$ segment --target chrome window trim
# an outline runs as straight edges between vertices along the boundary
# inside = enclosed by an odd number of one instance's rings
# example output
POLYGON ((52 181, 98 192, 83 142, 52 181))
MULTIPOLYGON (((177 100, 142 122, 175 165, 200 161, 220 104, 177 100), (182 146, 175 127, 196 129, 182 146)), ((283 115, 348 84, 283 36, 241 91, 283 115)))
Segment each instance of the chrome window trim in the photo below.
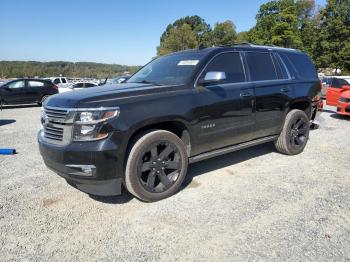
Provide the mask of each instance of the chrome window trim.
POLYGON ((229 85, 242 84, 249 84, 257 83, 257 84, 261 83, 285 81, 289 81, 293 80, 290 73, 283 60, 279 55, 278 52, 273 52, 276 54, 283 65, 282 65, 285 69, 288 75, 288 78, 265 80, 252 81, 248 81, 247 74, 244 61, 243 60, 242 52, 253 52, 264 53, 269 54, 275 69, 276 75, 278 77, 277 71, 275 65, 274 59, 270 56, 272 56, 272 50, 269 49, 268 51, 262 50, 264 51, 244 51, 225 51, 218 53, 211 58, 205 65, 196 78, 195 82, 194 83, 194 88, 198 88, 197 84, 200 77, 208 66, 212 61, 213 59, 222 54, 229 53, 239 53, 241 61, 243 68, 244 74, 246 81, 240 82, 236 82, 221 84, 219 85, 224 85, 231 84, 229 85))

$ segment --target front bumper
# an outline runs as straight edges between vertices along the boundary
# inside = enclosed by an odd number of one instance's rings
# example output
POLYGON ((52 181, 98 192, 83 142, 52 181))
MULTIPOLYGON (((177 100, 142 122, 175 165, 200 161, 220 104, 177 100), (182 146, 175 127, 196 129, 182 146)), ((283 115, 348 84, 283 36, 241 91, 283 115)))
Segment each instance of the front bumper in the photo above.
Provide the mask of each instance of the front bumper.
POLYGON ((101 141, 83 142, 73 142, 65 146, 54 145, 44 141, 41 130, 38 135, 38 141, 40 152, 47 167, 55 172, 62 177, 66 179, 69 184, 74 186, 84 192, 91 194, 105 196, 118 195, 121 193, 122 175, 118 170, 118 165, 122 161, 119 161, 118 154, 119 146, 112 141, 111 137, 101 141))
POLYGON ((347 102, 341 102, 339 101, 337 105, 337 114, 344 115, 350 115, 350 104, 349 102, 345 103, 347 102))

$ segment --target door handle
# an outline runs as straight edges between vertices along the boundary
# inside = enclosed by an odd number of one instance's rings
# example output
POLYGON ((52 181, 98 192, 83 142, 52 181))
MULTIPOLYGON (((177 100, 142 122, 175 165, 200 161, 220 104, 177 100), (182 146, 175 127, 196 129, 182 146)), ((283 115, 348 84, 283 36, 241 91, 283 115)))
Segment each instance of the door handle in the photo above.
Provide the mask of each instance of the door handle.
POLYGON ((240 96, 243 97, 249 97, 253 95, 253 92, 249 91, 244 91, 240 93, 240 96))
POLYGON ((279 90, 282 92, 289 92, 290 90, 291 89, 287 87, 283 87, 279 90))

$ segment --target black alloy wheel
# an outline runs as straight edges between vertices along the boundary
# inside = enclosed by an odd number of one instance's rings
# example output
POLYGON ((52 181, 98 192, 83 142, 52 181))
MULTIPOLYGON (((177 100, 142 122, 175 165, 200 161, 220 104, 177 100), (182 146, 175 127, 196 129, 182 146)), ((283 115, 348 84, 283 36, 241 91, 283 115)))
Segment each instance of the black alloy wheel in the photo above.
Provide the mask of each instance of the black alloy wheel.
POLYGON ((301 153, 304 149, 307 143, 309 137, 310 125, 310 121, 308 117, 304 111, 298 109, 290 110, 286 116, 284 125, 282 130, 278 138, 275 142, 275 146, 278 152, 289 155, 295 155, 301 153))
POLYGON ((145 151, 142 157, 139 162, 138 167, 138 176, 140 182, 146 190, 152 193, 159 193, 163 192, 167 190, 175 183, 178 178, 181 171, 181 159, 180 154, 176 146, 168 141, 161 141, 151 144, 145 151))
POLYGON ((296 118, 296 119, 292 125, 291 124, 290 137, 290 143, 292 147, 296 148, 304 146, 307 141, 307 137, 306 135, 308 131, 307 125, 308 127, 309 123, 304 122, 303 118, 296 118))
POLYGON ((176 134, 163 130, 152 130, 139 135, 135 140, 130 149, 125 169, 125 186, 128 191, 143 201, 151 202, 160 200, 168 197, 174 194, 179 190, 187 172, 188 158, 185 144, 176 134))

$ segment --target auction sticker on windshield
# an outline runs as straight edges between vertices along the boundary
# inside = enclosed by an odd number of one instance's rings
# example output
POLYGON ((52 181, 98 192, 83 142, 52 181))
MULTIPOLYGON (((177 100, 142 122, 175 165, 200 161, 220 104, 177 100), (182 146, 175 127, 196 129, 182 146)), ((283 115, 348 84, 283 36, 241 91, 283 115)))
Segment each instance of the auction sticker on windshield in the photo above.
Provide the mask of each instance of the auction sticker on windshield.
POLYGON ((198 65, 196 64, 200 61, 198 60, 183 60, 179 62, 178 65, 179 66, 188 65, 193 66, 198 65))

